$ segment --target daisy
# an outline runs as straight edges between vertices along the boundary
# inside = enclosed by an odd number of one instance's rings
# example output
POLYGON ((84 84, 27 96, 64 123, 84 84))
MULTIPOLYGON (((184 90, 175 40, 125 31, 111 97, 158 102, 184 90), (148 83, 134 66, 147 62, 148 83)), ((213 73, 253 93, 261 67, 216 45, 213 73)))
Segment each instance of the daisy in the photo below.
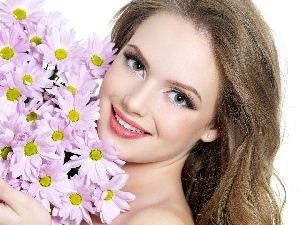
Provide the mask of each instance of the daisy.
POLYGON ((74 143, 79 147, 79 151, 74 153, 78 155, 80 151, 81 156, 76 156, 71 157, 71 161, 67 162, 73 167, 80 167, 79 171, 79 175, 83 177, 85 176, 86 184, 88 185, 92 183, 98 183, 100 184, 106 181, 111 177, 124 172, 114 161, 118 159, 117 152, 112 145, 112 140, 110 139, 101 140, 94 138, 90 138, 86 137, 85 140, 77 138, 77 142, 74 143))
POLYGON ((59 161, 53 161, 48 164, 43 164, 39 173, 38 177, 33 179, 30 184, 28 189, 28 193, 32 196, 36 198, 39 202, 43 203, 44 207, 50 212, 50 203, 56 206, 61 206, 61 197, 66 195, 72 188, 72 183, 68 178, 67 173, 70 168, 68 168, 59 161))
POLYGON ((64 119, 59 117, 60 116, 52 117, 49 113, 45 113, 43 119, 38 121, 37 122, 37 130, 40 134, 38 138, 39 139, 44 142, 51 146, 55 146, 63 151, 69 151, 72 147, 71 143, 72 139, 72 132, 73 130, 67 123, 64 119))
POLYGON ((36 131, 33 131, 31 135, 27 139, 26 141, 23 141, 24 144, 14 147, 14 154, 11 160, 11 167, 10 169, 12 173, 13 178, 16 178, 20 176, 25 180, 29 180, 33 177, 37 177, 39 173, 40 169, 42 165, 45 161, 58 160, 59 156, 55 154, 55 147, 51 146, 48 146, 40 140, 36 140, 37 135, 38 135, 36 131))
POLYGON ((43 57, 43 55, 37 50, 37 46, 43 43, 45 39, 46 31, 46 27, 42 24, 38 23, 40 24, 34 25, 36 24, 29 24, 27 27, 26 38, 27 40, 30 44, 29 54, 39 62, 42 63, 43 57))
POLYGON ((130 207, 128 203, 129 202, 135 199, 134 195, 128 192, 124 192, 120 190, 125 184, 127 182, 128 176, 127 174, 120 174, 115 176, 109 181, 107 183, 100 186, 100 189, 95 189, 94 196, 95 204, 97 212, 99 212, 100 216, 102 222, 109 224, 122 212, 129 211, 130 207))
POLYGON ((43 15, 41 12, 41 10, 45 2, 44 0, 6 0, 6 3, 1 2, 0 5, 0 19, 1 21, 9 26, 11 26, 15 24, 22 26, 22 28, 28 24, 29 23, 37 23, 38 21, 43 15))
POLYGON ((105 74, 109 67, 111 62, 115 59, 116 55, 115 54, 117 50, 117 49, 113 50, 114 44, 110 42, 110 38, 108 36, 103 40, 99 39, 101 38, 95 34, 94 35, 91 39, 89 37, 87 44, 87 49, 88 59, 87 64, 92 74, 95 78, 103 78, 104 74, 105 74))
POLYGON ((83 130, 96 127, 95 121, 99 118, 99 100, 90 103, 90 97, 87 95, 79 95, 81 94, 72 95, 72 93, 68 91, 63 91, 61 96, 57 96, 58 99, 53 99, 54 103, 56 103, 60 108, 56 108, 56 112, 60 114, 64 118, 69 122, 73 129, 83 130))
POLYGON ((89 213, 94 213, 94 210, 92 206, 92 195, 94 191, 94 186, 87 186, 83 184, 83 180, 80 176, 76 175, 71 178, 72 182, 73 180, 74 188, 69 193, 63 200, 61 207, 54 206, 52 213, 54 218, 59 217, 61 218, 61 223, 64 224, 76 225, 80 224, 82 220, 85 220, 88 224, 92 224, 91 218, 89 213))
POLYGON ((15 112, 7 116, 2 116, 2 118, 0 120, 0 128, 1 126, 2 133, 6 133, 2 131, 6 129, 7 129, 11 131, 13 134, 13 141, 12 146, 23 144, 26 139, 30 136, 31 132, 31 128, 29 123, 26 123, 26 119, 25 115, 19 114, 15 112))
POLYGON ((26 92, 22 86, 21 81, 16 78, 17 77, 12 75, 8 73, 5 75, 5 79, 0 82, 0 109, 1 111, 6 113, 6 115, 10 115, 11 113, 16 112, 19 105, 24 103, 26 96, 22 95, 22 93, 26 92))
POLYGON ((12 143, 14 138, 14 133, 10 130, 5 128, 4 130, 1 130, 0 135, 0 176, 1 178, 5 178, 9 172, 10 162, 10 158, 13 153, 12 143))
POLYGON ((42 69, 42 66, 34 60, 31 60, 29 63, 25 61, 19 66, 17 66, 14 75, 18 79, 20 80, 20 84, 22 85, 24 90, 26 90, 26 96, 31 98, 35 98, 42 101, 42 97, 43 89, 47 88, 51 88, 53 86, 53 82, 49 79, 52 76, 53 72, 42 69))
POLYGON ((79 63, 84 57, 84 51, 83 47, 78 44, 80 43, 75 42, 75 30, 71 29, 70 31, 66 30, 60 31, 58 28, 54 27, 51 30, 51 34, 45 36, 46 44, 41 44, 37 47, 40 52, 44 54, 44 61, 49 64, 57 67, 58 71, 69 71, 71 67, 79 63))
POLYGON ((80 68, 72 69, 69 74, 64 73, 60 73, 59 77, 60 76, 65 86, 62 86, 68 90, 74 95, 77 93, 85 94, 88 93, 93 93, 95 92, 97 87, 98 87, 98 83, 94 80, 87 76, 88 72, 85 66, 81 66, 80 68))
POLYGON ((29 43, 25 42, 27 41, 21 37, 20 33, 20 29, 19 29, 15 27, 12 27, 8 29, 4 29, 0 30, 0 65, 6 63, 12 62, 13 63, 20 64, 24 62, 25 61, 29 61, 30 57, 26 52, 29 48, 29 43))
POLYGON ((49 31, 50 31, 52 27, 56 27, 60 30, 68 25, 68 21, 62 18, 62 14, 60 12, 56 11, 51 11, 51 12, 43 16, 38 23, 39 24, 44 27, 46 28, 46 34, 50 34, 49 31))

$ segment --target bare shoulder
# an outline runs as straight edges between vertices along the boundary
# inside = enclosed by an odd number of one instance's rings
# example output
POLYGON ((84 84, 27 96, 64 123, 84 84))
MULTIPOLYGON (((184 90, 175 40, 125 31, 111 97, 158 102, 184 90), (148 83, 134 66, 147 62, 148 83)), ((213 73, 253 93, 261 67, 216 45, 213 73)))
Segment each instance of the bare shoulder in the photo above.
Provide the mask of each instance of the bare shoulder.
POLYGON ((163 205, 159 206, 155 206, 146 208, 142 210, 141 210, 133 216, 127 224, 128 225, 154 225, 152 224, 161 225, 194 225, 192 218, 189 212, 185 211, 180 211, 180 212, 176 209, 172 207, 163 205))

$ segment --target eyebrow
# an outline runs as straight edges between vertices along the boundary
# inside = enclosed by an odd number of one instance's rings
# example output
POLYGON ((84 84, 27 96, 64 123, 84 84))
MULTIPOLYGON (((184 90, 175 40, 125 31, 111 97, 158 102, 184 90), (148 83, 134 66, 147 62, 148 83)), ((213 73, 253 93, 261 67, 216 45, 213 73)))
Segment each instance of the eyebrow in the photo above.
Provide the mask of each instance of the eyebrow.
POLYGON ((200 100, 202 103, 202 99, 201 96, 197 91, 196 89, 190 86, 177 81, 172 80, 168 80, 167 82, 173 85, 189 91, 194 93, 200 100))
MULTIPOLYGON (((198 93, 196 89, 190 86, 177 81, 172 80, 168 80, 167 82, 173 85, 189 91, 193 92, 200 100, 202 103, 202 99, 200 94, 198 93)), ((150 66, 148 62, 142 53, 139 47, 133 44, 127 44, 127 46, 132 48, 136 51, 135 52, 144 65, 145 66, 148 68, 150 68, 150 66)))
POLYGON ((139 47, 133 44, 129 44, 126 46, 133 48, 135 50, 135 54, 137 54, 137 55, 144 65, 145 67, 149 69, 150 67, 149 63, 148 62, 142 53, 139 47))

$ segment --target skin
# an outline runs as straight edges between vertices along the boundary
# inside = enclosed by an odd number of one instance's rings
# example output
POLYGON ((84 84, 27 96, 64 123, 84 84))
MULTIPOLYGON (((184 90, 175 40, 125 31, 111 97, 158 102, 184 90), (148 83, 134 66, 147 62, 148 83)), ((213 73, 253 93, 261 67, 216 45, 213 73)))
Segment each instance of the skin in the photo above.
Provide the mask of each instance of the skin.
POLYGON ((119 157, 127 162, 123 168, 129 175, 129 179, 124 189, 136 195, 136 200, 131 203, 131 211, 121 215, 112 223, 113 225, 126 224, 132 225, 139 224, 193 224, 189 208, 185 200, 181 185, 181 171, 185 160, 192 146, 199 140, 207 142, 212 141, 217 138, 218 132, 211 124, 219 89, 218 71, 210 42, 203 32, 197 31, 190 23, 175 15, 167 13, 159 13, 146 20, 136 31, 131 39, 118 55, 103 81, 100 96, 101 119, 98 124, 98 128, 101 138, 113 137, 115 148, 120 152, 119 157), (140 138, 132 139, 125 138, 117 134, 110 126, 110 118, 113 106, 129 119, 142 127, 150 134, 140 138), (193 109, 189 108, 185 101, 176 101, 177 94, 173 89, 184 91, 192 100, 194 104, 193 109), (128 52, 137 57, 124 57, 128 52), (199 96, 189 89, 194 88, 199 96), (188 86, 192 88, 184 88, 180 86, 188 86), (137 62, 136 58, 142 62, 137 62))
MULTIPOLYGON (((127 162, 123 168, 129 176, 129 180, 123 190, 128 191, 136 195, 136 200, 130 203, 131 209, 128 213, 123 213, 113 221, 111 225, 141 225, 155 224, 168 225, 193 224, 192 217, 181 186, 181 171, 185 160, 192 146, 199 140, 207 142, 215 140, 218 135, 218 130, 211 125, 219 89, 218 70, 209 40, 202 32, 198 31, 188 22, 174 14, 160 13, 149 18, 138 28, 129 42, 118 55, 103 81, 100 95, 101 119, 98 124, 98 130, 101 138, 113 138, 115 147, 120 153, 119 157, 127 162), (125 117, 138 124, 146 130, 147 134, 139 138, 129 139, 119 135, 110 127, 110 117, 112 113, 112 106, 118 109, 125 117), (186 100, 178 98, 178 91, 183 92, 193 101, 193 108, 189 107, 186 100), (145 68, 138 64, 136 60, 124 56, 125 51, 134 53, 145 66, 145 68), (140 53, 136 54, 138 48, 140 53), (191 88, 198 93, 194 93, 191 88)), ((36 201, 30 197, 9 187, 4 181, 0 180, 0 199, 7 201, 7 205, 0 204, 0 225, 9 224, 47 224, 48 219, 42 206, 36 201), (32 221, 33 217, 37 221, 32 221)), ((93 217, 93 224, 101 224, 98 217, 93 217)))

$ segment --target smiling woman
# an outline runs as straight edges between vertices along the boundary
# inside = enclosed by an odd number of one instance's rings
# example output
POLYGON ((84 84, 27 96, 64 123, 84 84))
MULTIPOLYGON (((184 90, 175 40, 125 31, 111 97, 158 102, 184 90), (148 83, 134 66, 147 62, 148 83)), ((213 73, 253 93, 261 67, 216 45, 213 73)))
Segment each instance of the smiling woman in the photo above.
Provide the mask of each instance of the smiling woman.
MULTIPOLYGON (((216 0, 133 0, 120 9, 115 18, 112 33, 112 39, 116 45, 117 55, 103 79, 99 94, 101 118, 97 122, 97 127, 100 138, 113 138, 113 144, 119 153, 119 157, 127 163, 122 167, 130 177, 122 190, 132 192, 137 198, 130 203, 131 210, 118 216, 111 224, 116 225, 164 224, 177 225, 240 224, 255 225, 259 224, 278 225, 282 223, 281 212, 282 208, 281 200, 285 198, 272 189, 271 182, 278 181, 273 165, 280 143, 281 89, 280 70, 275 46, 270 30, 251 0, 238 1, 216 0)), ((6 221, 0 221, 0 225, 24 219, 24 224, 39 224, 47 218, 47 224, 51 224, 42 208, 35 204, 32 211, 24 210, 25 203, 35 202, 10 189, 4 182, 0 180, 0 198, 7 192, 12 198, 8 199, 11 210, 17 213, 6 221), (43 213, 43 217, 39 216, 36 211, 43 213), (18 201, 17 197, 24 201, 18 201)), ((105 201, 120 197, 109 189, 105 193, 105 201)), ((93 224, 101 224, 101 215, 92 215, 93 224)), ((4 215, 6 205, 0 204, 0 215, 4 215)), ((98 152, 93 152, 91 156, 96 159, 102 156, 98 152)), ((79 202, 77 196, 72 196, 73 202, 79 202)), ((61 106, 69 103, 64 101, 61 106)))

